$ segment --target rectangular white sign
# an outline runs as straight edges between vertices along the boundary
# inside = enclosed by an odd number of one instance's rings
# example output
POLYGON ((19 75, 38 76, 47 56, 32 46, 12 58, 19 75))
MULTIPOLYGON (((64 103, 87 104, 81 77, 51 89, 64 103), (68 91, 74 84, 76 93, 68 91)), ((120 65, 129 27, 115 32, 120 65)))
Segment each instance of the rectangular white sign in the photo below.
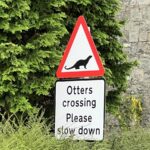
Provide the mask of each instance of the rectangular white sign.
POLYGON ((55 136, 59 139, 64 138, 73 137, 73 139, 84 140, 102 140, 103 138, 104 115, 104 109, 105 87, 105 83, 104 79, 79 79, 77 80, 65 80, 57 81, 56 84, 56 94, 55 127, 55 136))

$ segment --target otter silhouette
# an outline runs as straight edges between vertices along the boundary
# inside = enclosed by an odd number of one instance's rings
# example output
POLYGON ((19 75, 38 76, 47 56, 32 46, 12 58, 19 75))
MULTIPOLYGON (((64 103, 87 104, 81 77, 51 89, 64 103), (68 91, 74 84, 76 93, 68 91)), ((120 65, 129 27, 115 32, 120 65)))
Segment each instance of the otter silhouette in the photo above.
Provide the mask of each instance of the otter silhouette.
POLYGON ((85 59, 81 59, 76 62, 72 67, 67 68, 67 66, 63 67, 67 70, 69 70, 75 68, 76 69, 80 69, 80 66, 84 66, 85 69, 88 69, 86 67, 88 63, 92 56, 90 55, 85 59))

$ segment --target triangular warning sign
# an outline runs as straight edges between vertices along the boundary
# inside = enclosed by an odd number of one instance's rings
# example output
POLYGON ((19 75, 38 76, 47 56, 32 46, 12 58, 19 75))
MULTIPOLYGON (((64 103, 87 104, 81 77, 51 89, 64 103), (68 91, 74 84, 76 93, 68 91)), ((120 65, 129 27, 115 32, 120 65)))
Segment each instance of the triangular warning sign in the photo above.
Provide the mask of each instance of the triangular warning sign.
POLYGON ((103 76, 104 74, 104 68, 103 66, 100 58, 93 40, 85 20, 83 16, 80 16, 77 21, 72 34, 69 41, 60 64, 56 73, 56 76, 59 78, 69 78, 80 77, 99 76, 103 76))

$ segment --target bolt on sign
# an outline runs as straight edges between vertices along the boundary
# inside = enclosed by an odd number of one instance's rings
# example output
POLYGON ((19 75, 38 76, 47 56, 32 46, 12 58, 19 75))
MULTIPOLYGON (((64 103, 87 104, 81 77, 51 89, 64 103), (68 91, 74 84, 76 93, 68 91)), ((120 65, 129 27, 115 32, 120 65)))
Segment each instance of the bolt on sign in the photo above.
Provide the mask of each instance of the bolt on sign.
POLYGON ((56 106, 55 131, 55 135, 58 139, 62 138, 73 137, 73 139, 84 140, 102 140, 103 138, 104 113, 104 94, 105 84, 104 79, 77 79, 75 80, 61 80, 56 82, 56 106))
POLYGON ((102 140, 103 138, 104 114, 105 80, 101 78, 83 79, 85 77, 98 77, 103 76, 105 71, 93 40, 85 20, 83 16, 80 16, 77 21, 74 28, 73 32, 68 43, 61 61, 57 71, 56 76, 62 80, 56 81, 55 94, 56 107, 55 110, 55 136, 59 139, 64 138, 73 137, 73 139, 84 140, 102 140))

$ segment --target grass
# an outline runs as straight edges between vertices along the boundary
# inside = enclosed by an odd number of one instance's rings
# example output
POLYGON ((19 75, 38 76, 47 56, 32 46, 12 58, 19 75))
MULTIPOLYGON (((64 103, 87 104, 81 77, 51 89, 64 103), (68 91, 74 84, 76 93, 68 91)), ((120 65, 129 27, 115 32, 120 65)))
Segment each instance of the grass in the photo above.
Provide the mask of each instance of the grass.
POLYGON ((55 139, 54 134, 50 132, 51 128, 51 126, 46 123, 46 119, 43 119, 43 117, 31 116, 33 117, 28 118, 28 121, 16 121, 16 116, 13 120, 11 116, 8 120, 3 120, 0 124, 0 150, 68 150, 66 149, 71 150, 77 149, 80 150, 85 150, 89 148, 87 143, 84 141, 74 141, 70 139, 64 140, 59 140, 55 139))
POLYGON ((145 128, 140 127, 136 128, 132 128, 127 131, 121 132, 118 136, 118 133, 114 138, 112 144, 113 142, 113 149, 118 150, 150 150, 150 128, 145 128))
POLYGON ((3 119, 0 123, 0 150, 78 150, 131 150, 149 150, 150 148, 150 128, 142 128, 140 127, 136 128, 132 128, 126 131, 122 131, 115 133, 107 133, 107 136, 103 142, 97 142, 77 141, 69 139, 63 140, 57 140, 54 136, 54 134, 50 132, 51 128, 51 124, 47 124, 47 120, 42 117, 42 115, 37 117, 37 115, 31 117, 29 117, 28 120, 19 119, 15 119, 18 117, 10 116, 7 120, 3 119))

